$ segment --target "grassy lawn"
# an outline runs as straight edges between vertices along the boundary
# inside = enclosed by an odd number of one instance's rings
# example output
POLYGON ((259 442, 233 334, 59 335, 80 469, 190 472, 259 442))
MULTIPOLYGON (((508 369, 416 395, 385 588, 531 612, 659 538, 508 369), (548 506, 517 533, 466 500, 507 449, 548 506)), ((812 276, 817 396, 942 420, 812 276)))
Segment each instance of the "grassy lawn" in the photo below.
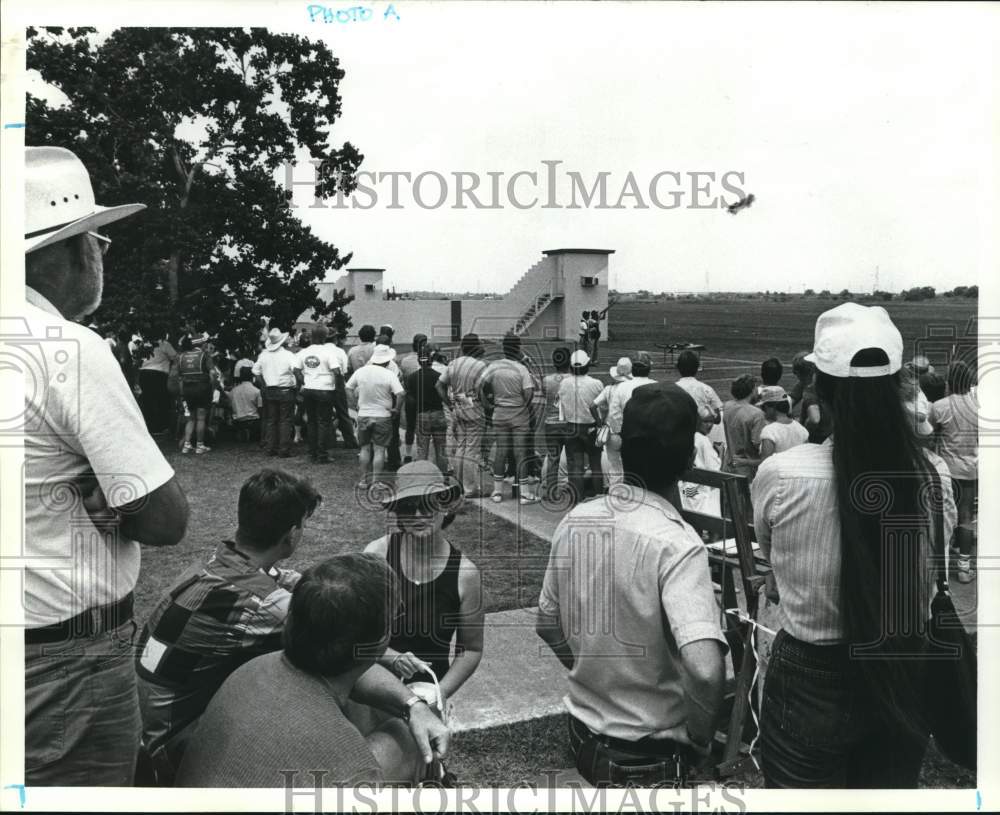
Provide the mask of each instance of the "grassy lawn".
MULTIPOLYGON (((356 455, 346 450, 334 450, 331 465, 310 464, 303 445, 295 447, 296 456, 286 459, 270 458, 254 445, 230 445, 222 444, 206 455, 182 455, 170 445, 162 445, 190 502, 191 512, 186 538, 177 546, 163 549, 143 547, 143 562, 136 594, 136 620, 143 624, 153 607, 190 563, 205 557, 221 541, 235 534, 237 501, 240 488, 247 477, 266 467, 281 468, 310 479, 323 496, 323 503, 307 523, 302 542, 292 559, 281 565, 301 569, 336 553, 361 551, 368 542, 384 534, 384 512, 361 503, 355 497, 354 486, 360 476, 356 455)), ((481 570, 487 613, 531 606, 537 601, 548 553, 548 543, 506 521, 485 512, 470 501, 446 532, 448 539, 474 561, 481 570)))

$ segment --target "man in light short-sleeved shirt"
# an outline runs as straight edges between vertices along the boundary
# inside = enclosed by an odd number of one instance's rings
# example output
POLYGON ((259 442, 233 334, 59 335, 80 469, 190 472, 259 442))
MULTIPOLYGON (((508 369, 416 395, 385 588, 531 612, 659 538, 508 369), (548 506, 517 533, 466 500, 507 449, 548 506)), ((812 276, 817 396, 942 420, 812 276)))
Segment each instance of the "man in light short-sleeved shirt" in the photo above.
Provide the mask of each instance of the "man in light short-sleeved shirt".
POLYGON ((395 351, 388 345, 377 345, 369 363, 353 373, 345 386, 348 392, 356 395, 358 407, 358 441, 361 446, 362 479, 377 478, 384 469, 387 451, 392 439, 394 415, 398 415, 404 389, 397 376, 386 368, 395 355, 395 351))
POLYGON ((698 415, 693 400, 677 387, 653 385, 636 391, 626 409, 623 426, 623 459, 626 481, 637 487, 624 503, 604 497, 575 507, 556 528, 539 602, 538 632, 569 670, 568 694, 563 698, 570 716, 571 738, 581 741, 577 751, 578 769, 591 784, 603 781, 581 756, 589 738, 609 739, 611 749, 628 751, 631 744, 650 739, 635 751, 670 757, 674 752, 707 756, 723 691, 725 646, 704 543, 665 497, 689 462, 698 415), (698 682, 687 682, 690 676, 702 677, 698 682))

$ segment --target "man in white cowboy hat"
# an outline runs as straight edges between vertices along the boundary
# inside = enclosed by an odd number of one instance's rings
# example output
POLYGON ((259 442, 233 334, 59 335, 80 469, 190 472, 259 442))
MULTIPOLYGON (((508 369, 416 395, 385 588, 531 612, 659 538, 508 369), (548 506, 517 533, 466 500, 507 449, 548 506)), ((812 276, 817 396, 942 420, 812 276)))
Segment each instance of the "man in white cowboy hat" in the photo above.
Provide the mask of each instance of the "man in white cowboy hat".
POLYGON ((24 536, 26 555, 34 563, 24 571, 25 657, 25 784, 32 785, 130 786, 139 747, 140 721, 131 646, 136 627, 132 619, 133 592, 140 565, 140 543, 155 546, 175 545, 184 535, 189 507, 171 468, 148 433, 139 408, 108 345, 99 335, 77 323, 100 306, 103 280, 102 254, 111 241, 94 230, 144 209, 140 203, 106 208, 96 205, 87 169, 71 151, 53 147, 28 147, 25 152, 26 231, 25 256, 26 300, 22 330, 30 341, 24 421, 24 536))
POLYGON ((379 477, 385 468, 387 451, 392 439, 394 418, 398 417, 404 392, 398 376, 388 370, 388 366, 396 356, 392 346, 379 344, 375 346, 370 361, 352 374, 346 385, 348 392, 356 396, 358 407, 358 441, 361 447, 360 458, 362 473, 362 482, 367 484, 379 477))
POLYGON ((271 456, 289 457, 291 453, 296 388, 301 378, 301 363, 298 357, 285 346, 289 334, 273 326, 268 333, 265 345, 252 369, 253 374, 260 378, 265 412, 262 428, 262 440, 271 456))

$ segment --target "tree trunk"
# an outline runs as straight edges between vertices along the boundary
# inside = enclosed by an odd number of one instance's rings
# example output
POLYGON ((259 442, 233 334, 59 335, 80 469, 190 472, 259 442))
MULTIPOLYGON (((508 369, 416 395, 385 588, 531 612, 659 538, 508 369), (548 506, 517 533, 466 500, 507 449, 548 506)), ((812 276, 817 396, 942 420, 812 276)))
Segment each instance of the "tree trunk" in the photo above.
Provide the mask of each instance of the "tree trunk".
POLYGON ((174 249, 171 253, 169 260, 166 266, 167 276, 167 285, 169 300, 172 305, 176 304, 179 296, 179 282, 180 254, 179 250, 174 249))

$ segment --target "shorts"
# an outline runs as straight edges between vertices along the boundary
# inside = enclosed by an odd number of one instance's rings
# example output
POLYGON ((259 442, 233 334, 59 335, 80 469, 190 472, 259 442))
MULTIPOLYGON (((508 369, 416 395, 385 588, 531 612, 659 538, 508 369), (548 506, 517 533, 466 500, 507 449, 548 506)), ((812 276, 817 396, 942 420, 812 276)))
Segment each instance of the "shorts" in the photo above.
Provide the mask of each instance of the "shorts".
POLYGON ((213 396, 213 389, 186 389, 183 394, 183 398, 190 412, 198 409, 207 409, 212 406, 213 396))
POLYGON ((393 422, 391 417, 369 417, 358 417, 357 435, 358 443, 363 446, 369 443, 381 447, 388 447, 391 443, 393 432, 393 422))

